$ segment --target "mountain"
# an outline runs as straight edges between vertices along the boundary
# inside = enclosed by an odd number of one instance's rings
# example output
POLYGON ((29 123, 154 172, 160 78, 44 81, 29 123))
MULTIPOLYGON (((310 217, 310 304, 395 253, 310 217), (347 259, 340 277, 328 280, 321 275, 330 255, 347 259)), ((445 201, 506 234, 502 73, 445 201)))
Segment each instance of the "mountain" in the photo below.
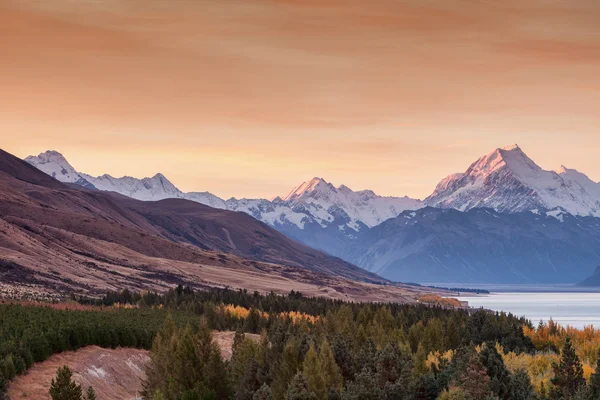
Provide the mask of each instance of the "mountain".
POLYGON ((575 283, 590 275, 594 267, 600 263, 600 218, 574 216, 560 209, 544 212, 499 213, 491 209, 476 208, 465 212, 449 209, 437 209, 428 207, 416 211, 406 212, 371 229, 360 233, 356 239, 339 248, 331 249, 332 253, 391 280, 401 280, 405 282, 440 283, 575 283))
MULTIPOLYGON (((528 157, 517 145, 496 150, 474 162, 466 172, 452 175, 442 181, 424 203, 407 198, 389 198, 378 196, 370 191, 355 192, 344 186, 336 187, 321 178, 315 178, 300 185, 286 195, 272 199, 213 199, 208 193, 198 194, 197 202, 211 202, 221 209, 240 211, 266 223, 289 237, 391 280, 438 283, 573 283, 590 276, 593 266, 600 264, 600 189, 600 185, 578 171, 562 167, 556 171, 544 170, 528 157)), ((82 179, 96 185, 96 180, 83 174, 73 175, 72 168, 60 160, 62 167, 47 168, 43 163, 33 162, 37 167, 49 172, 68 171, 64 176, 76 181, 82 179)), ((190 193, 163 190, 151 192, 155 196, 186 198, 190 193)), ((171 187, 166 184, 148 184, 143 187, 171 187)), ((141 196, 140 192, 117 190, 133 196, 141 196)))
POLYGON ((519 146, 514 145, 496 150, 474 162, 465 172, 451 175, 440 182, 433 193, 424 201, 427 206, 443 208, 450 208, 466 211, 476 208, 491 208, 497 211, 514 213, 518 212, 550 210, 560 207, 572 215, 585 216, 600 216, 600 185, 592 181, 583 174, 576 171, 563 168, 558 172, 545 170, 540 167, 523 152, 519 146))
POLYGON ((600 287, 600 266, 598 267, 597 267, 592 275, 584 280, 578 283, 577 286, 588 287, 600 287))
POLYGON ((302 184, 291 191, 288 195, 271 200, 261 199, 232 199, 224 200, 208 192, 182 192, 160 173, 150 178, 139 179, 131 177, 115 178, 109 175, 95 177, 76 171, 62 155, 55 151, 48 151, 37 156, 28 156, 25 161, 62 182, 73 183, 100 190, 115 192, 138 200, 153 201, 174 198, 186 199, 217 208, 244 212, 280 230, 293 233, 292 236, 302 241, 309 240, 312 235, 301 232, 308 226, 313 229, 325 229, 333 225, 337 231, 342 233, 346 230, 351 234, 365 227, 371 227, 397 215, 404 210, 420 208, 422 202, 406 197, 384 197, 367 190, 355 192, 345 186, 336 187, 320 178, 315 178, 302 184))
POLYGON ((260 290, 288 291, 293 288, 308 293, 338 298, 347 297, 382 299, 388 296, 398 296, 399 301, 405 301, 404 294, 418 289, 394 285, 372 273, 292 240, 265 224, 243 213, 217 209, 184 199, 166 199, 159 201, 140 201, 118 194, 63 184, 10 154, 0 150, 0 292, 9 284, 37 286, 57 290, 103 291, 108 288, 163 289, 179 282, 200 286, 205 285, 229 286, 260 290))
MULTIPOLYGON (((75 170, 66 160, 61 154, 55 151, 48 151, 37 156, 30 156, 25 159, 26 162, 41 170, 53 178, 61 182, 78 184, 78 185, 89 188, 94 188, 94 186, 75 170)), ((6 159, 4 163, 8 162, 6 159)))

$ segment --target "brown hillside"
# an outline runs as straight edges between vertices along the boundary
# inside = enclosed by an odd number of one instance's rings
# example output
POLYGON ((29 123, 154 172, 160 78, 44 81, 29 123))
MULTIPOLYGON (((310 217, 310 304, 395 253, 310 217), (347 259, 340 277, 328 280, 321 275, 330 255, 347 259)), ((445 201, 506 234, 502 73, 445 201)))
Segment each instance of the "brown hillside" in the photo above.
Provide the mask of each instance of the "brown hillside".
POLYGON ((123 288, 164 290, 180 283, 199 287, 214 286, 286 293, 293 289, 308 294, 342 299, 411 301, 422 289, 409 286, 392 285, 380 278, 357 267, 295 242, 246 214, 220 210, 184 200, 166 200, 158 202, 141 202, 110 193, 76 189, 63 185, 8 153, 1 152, 0 160, 0 296, 32 298, 43 292, 81 292, 100 293, 106 290, 123 288))

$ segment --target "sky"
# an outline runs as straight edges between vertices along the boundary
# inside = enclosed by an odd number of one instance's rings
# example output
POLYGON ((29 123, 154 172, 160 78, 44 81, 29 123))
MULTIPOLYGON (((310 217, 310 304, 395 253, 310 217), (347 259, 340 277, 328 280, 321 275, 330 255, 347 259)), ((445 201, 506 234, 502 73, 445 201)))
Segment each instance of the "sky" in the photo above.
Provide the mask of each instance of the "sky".
POLYGON ((356 189, 371 189, 382 195, 426 197, 444 176, 465 170, 472 161, 498 147, 516 143, 543 168, 554 169, 562 164, 579 170, 600 181, 600 2, 595 0, 209 0, 1 0, 0 5, 0 147, 21 157, 51 149, 59 151, 82 173, 145 177, 161 172, 183 191, 210 191, 222 197, 270 197, 285 194, 296 185, 315 176, 356 189))

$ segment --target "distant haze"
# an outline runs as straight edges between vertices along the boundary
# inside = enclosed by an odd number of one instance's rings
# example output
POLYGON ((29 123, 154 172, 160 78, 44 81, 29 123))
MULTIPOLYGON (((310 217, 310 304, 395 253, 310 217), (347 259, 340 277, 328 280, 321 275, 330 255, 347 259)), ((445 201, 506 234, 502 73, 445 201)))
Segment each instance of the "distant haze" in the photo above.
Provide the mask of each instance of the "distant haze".
POLYGON ((506 144, 517 143, 544 168, 553 169, 563 164, 584 172, 597 182, 600 178, 600 3, 596 0, 551 1, 383 0, 372 1, 346 0, 254 0, 95 0, 3 0, 0 4, 0 147, 21 157, 51 149, 61 151, 77 170, 91 174, 151 176, 160 171, 183 191, 208 190, 222 197, 266 197, 286 194, 296 184, 316 176, 357 189, 369 188, 382 195, 426 197, 444 175, 465 170, 476 158, 506 144))

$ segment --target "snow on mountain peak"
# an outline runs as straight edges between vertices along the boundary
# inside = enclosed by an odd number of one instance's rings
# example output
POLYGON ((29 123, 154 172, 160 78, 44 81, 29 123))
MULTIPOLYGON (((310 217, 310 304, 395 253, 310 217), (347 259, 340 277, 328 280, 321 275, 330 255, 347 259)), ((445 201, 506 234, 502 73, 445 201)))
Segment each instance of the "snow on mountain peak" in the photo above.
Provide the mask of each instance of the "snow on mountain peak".
POLYGON ((151 177, 140 179, 128 176, 117 178, 107 174, 98 177, 76 172, 59 153, 50 151, 35 157, 28 157, 26 161, 62 181, 75 183, 88 182, 99 190, 111 191, 140 200, 155 201, 170 198, 182 198, 219 208, 245 212, 272 226, 289 225, 303 229, 306 224, 315 223, 325 228, 334 222, 358 231, 363 224, 370 227, 398 215, 405 210, 422 208, 421 202, 410 198, 382 197, 369 190, 355 192, 343 185, 337 188, 322 178, 316 177, 299 185, 283 198, 277 197, 271 201, 264 199, 230 199, 226 201, 208 192, 183 193, 162 174, 158 173, 151 177), (59 172, 63 169, 68 170, 66 175, 59 172))
POLYGON ((296 187, 287 195, 283 197, 283 201, 288 201, 300 198, 307 194, 312 192, 319 191, 323 192, 332 190, 335 191, 334 187, 323 179, 318 177, 314 177, 314 178, 308 181, 304 182, 300 185, 296 187))
POLYGON ((41 153, 37 156, 29 156, 24 160, 47 174, 62 182, 69 183, 76 183, 83 179, 69 163, 61 153, 51 150, 41 153))
POLYGON ((303 183, 295 188, 280 201, 295 209, 299 207, 306 210, 314 217, 315 221, 324 226, 343 216, 350 221, 345 221, 348 226, 356 231, 360 230, 360 224, 372 227, 390 218, 395 217, 405 210, 422 208, 421 201, 409 198, 387 197, 378 196, 371 190, 354 191, 347 186, 341 185, 337 188, 330 183, 321 178, 314 178, 303 183))
POLYGON ((455 174, 440 182, 433 194, 425 200, 426 204, 434 207, 453 208, 464 211, 474 208, 489 207, 501 212, 510 212, 529 211, 537 209, 553 209, 561 206, 568 212, 575 215, 593 215, 600 216, 600 196, 593 193, 598 184, 590 185, 588 177, 573 174, 565 169, 570 178, 566 179, 565 175, 552 171, 546 171, 539 166, 516 145, 497 149, 473 163, 464 174, 455 174))

